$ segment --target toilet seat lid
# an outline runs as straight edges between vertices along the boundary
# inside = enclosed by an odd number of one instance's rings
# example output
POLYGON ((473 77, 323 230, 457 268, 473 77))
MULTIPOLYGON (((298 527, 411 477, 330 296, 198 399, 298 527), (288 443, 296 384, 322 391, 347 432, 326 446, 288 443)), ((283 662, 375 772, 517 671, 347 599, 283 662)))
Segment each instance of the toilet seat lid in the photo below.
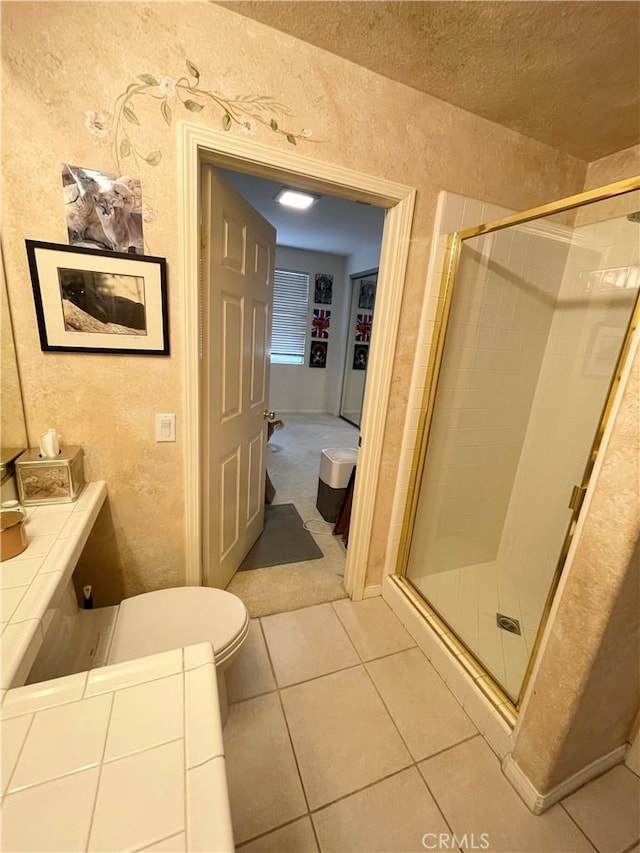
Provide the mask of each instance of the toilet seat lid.
POLYGON ((124 600, 120 606, 108 657, 108 664, 116 663, 181 647, 204 642, 212 643, 216 659, 246 630, 248 615, 245 605, 237 596, 222 590, 205 587, 180 587, 144 593, 124 600))

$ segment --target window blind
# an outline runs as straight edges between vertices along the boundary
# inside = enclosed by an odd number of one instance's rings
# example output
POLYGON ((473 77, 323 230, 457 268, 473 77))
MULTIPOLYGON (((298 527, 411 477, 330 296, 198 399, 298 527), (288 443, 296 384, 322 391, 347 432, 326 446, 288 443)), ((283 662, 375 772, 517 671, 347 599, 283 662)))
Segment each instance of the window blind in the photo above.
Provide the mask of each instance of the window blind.
POLYGON ((307 326, 309 291, 309 274, 275 268, 272 319, 271 363, 304 364, 307 326))

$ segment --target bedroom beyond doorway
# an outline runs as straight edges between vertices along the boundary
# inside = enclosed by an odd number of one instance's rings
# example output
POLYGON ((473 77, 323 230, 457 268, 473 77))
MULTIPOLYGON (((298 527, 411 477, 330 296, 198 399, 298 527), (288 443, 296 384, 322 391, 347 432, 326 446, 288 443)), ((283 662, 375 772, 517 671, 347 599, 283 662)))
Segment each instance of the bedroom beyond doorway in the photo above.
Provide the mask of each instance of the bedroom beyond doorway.
POLYGON ((276 431, 267 445, 267 469, 276 491, 273 505, 293 503, 323 553, 323 558, 238 572, 227 587, 229 591, 241 597, 247 607, 251 617, 264 616, 339 599, 346 597, 343 581, 346 552, 341 537, 330 535, 334 525, 325 522, 316 508, 318 477, 321 450, 330 447, 358 447, 358 430, 340 418, 325 414, 304 415, 290 414, 282 416, 283 428, 276 431))

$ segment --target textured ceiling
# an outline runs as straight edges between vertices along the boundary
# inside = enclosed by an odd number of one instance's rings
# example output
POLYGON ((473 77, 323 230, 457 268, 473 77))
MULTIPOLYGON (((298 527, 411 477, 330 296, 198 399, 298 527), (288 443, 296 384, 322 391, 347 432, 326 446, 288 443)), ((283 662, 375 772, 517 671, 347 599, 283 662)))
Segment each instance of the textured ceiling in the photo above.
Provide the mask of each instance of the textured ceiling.
POLYGON ((553 146, 588 162, 640 142, 640 3, 635 0, 587 2, 581 0, 528 2, 429 0, 414 2, 294 0, 223 1, 220 5, 302 39, 378 73, 553 146))

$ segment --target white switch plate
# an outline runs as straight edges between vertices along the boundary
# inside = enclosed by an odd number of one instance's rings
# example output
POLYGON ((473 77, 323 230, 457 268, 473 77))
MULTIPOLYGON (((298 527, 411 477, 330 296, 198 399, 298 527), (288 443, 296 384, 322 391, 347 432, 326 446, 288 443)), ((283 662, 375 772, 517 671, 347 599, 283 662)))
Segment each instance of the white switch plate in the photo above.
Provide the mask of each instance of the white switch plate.
POLYGON ((156 442, 175 442, 176 438, 176 415, 164 413, 162 414, 156 414, 156 442))

